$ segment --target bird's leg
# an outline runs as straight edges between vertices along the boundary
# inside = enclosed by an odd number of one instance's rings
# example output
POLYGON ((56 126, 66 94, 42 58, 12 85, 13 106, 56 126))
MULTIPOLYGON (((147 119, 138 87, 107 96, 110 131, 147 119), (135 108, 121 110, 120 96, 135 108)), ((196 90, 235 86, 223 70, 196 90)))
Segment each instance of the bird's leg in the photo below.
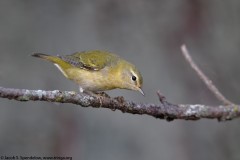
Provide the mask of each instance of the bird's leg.
POLYGON ((96 92, 94 93, 100 96, 110 98, 110 97, 107 93, 103 92, 96 92))
POLYGON ((88 94, 99 97, 105 97, 110 98, 110 97, 107 93, 103 92, 89 91, 83 91, 86 92, 88 94))
POLYGON ((80 85, 79 88, 80 93, 85 93, 89 95, 96 96, 111 97, 109 95, 104 92, 99 92, 87 90, 84 90, 80 85))
POLYGON ((84 90, 80 85, 79 88, 80 93, 83 93, 84 91, 84 90))
POLYGON ((79 89, 80 93, 85 93, 91 95, 93 95, 94 97, 95 93, 91 91, 85 90, 80 86, 79 85, 79 89))
POLYGON ((79 88, 80 93, 84 93, 88 94, 92 96, 100 96, 110 98, 110 97, 107 93, 103 92, 97 92, 86 90, 84 90, 80 85, 79 88))

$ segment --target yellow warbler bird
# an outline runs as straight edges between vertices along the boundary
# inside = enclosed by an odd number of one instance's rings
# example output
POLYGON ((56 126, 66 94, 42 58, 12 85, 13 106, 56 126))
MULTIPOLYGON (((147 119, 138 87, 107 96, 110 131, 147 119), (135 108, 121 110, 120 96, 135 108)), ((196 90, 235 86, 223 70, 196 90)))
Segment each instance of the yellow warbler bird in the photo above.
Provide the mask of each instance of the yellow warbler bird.
POLYGON ((134 65, 121 58, 114 54, 104 51, 94 50, 90 51, 78 52, 71 55, 58 56, 53 56, 45 54, 39 53, 34 53, 32 56, 41 58, 51 62, 62 72, 65 77, 73 81, 79 85, 80 92, 87 91, 93 92, 110 90, 118 88, 138 91, 145 95, 141 88, 143 83, 142 77, 140 73, 134 65))

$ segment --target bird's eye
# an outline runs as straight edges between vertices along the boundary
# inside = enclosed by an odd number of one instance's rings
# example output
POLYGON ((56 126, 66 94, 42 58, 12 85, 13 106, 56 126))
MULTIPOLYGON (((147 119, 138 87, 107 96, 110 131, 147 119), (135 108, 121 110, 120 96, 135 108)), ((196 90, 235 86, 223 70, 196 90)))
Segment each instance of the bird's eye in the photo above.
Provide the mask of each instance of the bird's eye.
POLYGON ((132 80, 135 81, 136 81, 137 77, 136 79, 136 76, 132 76, 132 80))

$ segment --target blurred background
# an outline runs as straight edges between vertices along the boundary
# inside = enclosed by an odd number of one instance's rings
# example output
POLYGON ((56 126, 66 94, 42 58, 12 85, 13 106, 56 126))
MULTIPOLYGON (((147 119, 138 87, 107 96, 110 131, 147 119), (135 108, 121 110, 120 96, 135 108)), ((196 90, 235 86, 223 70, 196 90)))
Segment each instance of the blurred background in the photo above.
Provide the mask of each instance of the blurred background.
MULTIPOLYGON (((176 104, 197 103, 216 105, 220 104, 185 61, 180 51, 181 44, 186 43, 193 58, 226 97, 234 102, 239 104, 240 82, 239 66, 240 52, 240 1, 236 0, 223 1, 215 0, 181 0, 104 0, 100 1, 88 0, 21 0, 1 0, 0 8, 0 86, 15 88, 52 90, 69 90, 78 91, 77 85, 66 79, 62 75, 52 64, 29 56, 34 52, 41 52, 51 54, 69 54, 79 51, 98 49, 105 50, 115 53, 135 64, 143 74, 145 97, 136 92, 124 90, 117 90, 106 92, 112 96, 124 96, 128 100, 146 103, 159 103, 156 93, 158 89, 167 97, 168 101, 176 104)), ((19 102, 0 98, 0 154, 12 156, 69 156, 79 160, 117 160, 128 159, 135 160, 156 159, 200 160, 204 159, 233 160, 240 160, 240 133, 239 120, 219 123, 215 120, 186 121, 180 120, 168 122, 143 115, 134 115, 106 109, 86 108, 70 104, 62 104, 42 102, 19 102)))

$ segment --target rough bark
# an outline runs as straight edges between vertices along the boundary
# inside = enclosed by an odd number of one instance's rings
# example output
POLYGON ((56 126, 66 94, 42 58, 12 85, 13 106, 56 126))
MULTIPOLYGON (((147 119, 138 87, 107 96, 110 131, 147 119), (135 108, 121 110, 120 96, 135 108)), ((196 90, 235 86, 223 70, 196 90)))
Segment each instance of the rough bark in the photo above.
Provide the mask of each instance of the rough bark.
POLYGON ((214 106, 210 106, 199 104, 180 104, 176 105, 166 101, 165 97, 159 94, 160 104, 142 104, 128 101, 121 97, 109 98, 111 97, 97 95, 97 96, 85 94, 86 93, 78 93, 70 91, 61 91, 57 90, 51 91, 38 90, 16 89, 0 87, 0 97, 5 98, 11 99, 19 101, 45 101, 49 102, 70 103, 78 105, 83 107, 106 108, 110 109, 114 111, 119 110, 125 113, 137 114, 141 115, 145 114, 157 118, 161 119, 165 119, 169 121, 176 119, 193 120, 198 120, 204 118, 213 119, 217 119, 221 121, 234 119, 240 116, 240 106, 235 104, 214 106))

